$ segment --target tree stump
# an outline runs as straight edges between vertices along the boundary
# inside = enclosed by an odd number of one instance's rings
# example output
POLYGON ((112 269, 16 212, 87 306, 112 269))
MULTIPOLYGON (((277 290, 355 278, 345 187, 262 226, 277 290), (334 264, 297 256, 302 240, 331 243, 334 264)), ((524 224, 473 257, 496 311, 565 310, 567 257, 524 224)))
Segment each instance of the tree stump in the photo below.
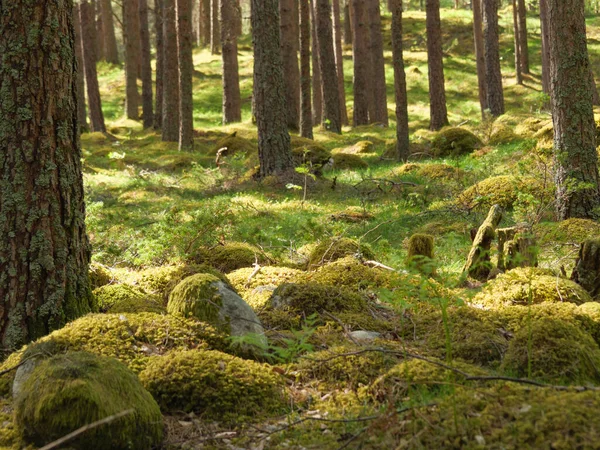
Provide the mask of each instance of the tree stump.
POLYGON ((505 271, 513 269, 517 267, 537 267, 537 252, 535 238, 532 233, 530 228, 522 226, 516 226, 514 227, 497 229, 498 245, 498 269, 505 271))
POLYGON ((491 244, 496 236, 496 229, 502 218, 502 210, 499 205, 493 205, 490 210, 487 217, 480 227, 475 238, 466 263, 463 269, 463 273, 467 273, 471 277, 480 281, 486 281, 493 266, 490 255, 491 244))
POLYGON ((415 234, 409 239, 408 246, 408 253, 407 262, 409 266, 414 267, 419 271, 432 275, 436 272, 433 266, 432 261, 434 257, 434 236, 427 234, 415 234))
POLYGON ((583 287, 596 300, 600 295, 600 238, 593 240, 587 240, 582 243, 573 273, 571 279, 583 287))

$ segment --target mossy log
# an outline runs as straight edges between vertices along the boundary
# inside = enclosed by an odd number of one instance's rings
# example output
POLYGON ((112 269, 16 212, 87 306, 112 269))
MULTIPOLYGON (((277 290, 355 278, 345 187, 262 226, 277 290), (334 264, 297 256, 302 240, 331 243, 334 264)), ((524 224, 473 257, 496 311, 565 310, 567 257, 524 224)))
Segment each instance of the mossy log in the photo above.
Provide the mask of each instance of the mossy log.
POLYGON ((480 227, 475 238, 466 263, 463 269, 463 273, 466 273, 473 278, 482 281, 486 281, 493 266, 491 262, 490 251, 492 242, 496 236, 496 229, 502 218, 502 210, 498 204, 491 207, 487 217, 480 227))
POLYGON ((586 240, 581 244, 578 257, 576 261, 576 265, 572 275, 571 279, 583 287, 594 299, 600 299, 600 239, 594 240, 586 240))

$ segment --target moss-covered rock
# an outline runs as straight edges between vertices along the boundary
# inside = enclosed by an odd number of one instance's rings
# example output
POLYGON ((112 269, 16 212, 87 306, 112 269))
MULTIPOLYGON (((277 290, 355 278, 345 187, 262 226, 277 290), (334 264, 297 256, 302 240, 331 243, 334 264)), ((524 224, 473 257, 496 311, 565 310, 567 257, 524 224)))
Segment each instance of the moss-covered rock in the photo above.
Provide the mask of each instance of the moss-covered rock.
POLYGON ((577 245, 586 240, 600 235, 600 223, 589 219, 572 218, 559 222, 548 222, 539 224, 535 229, 536 234, 541 244, 573 244, 577 245))
POLYGON ((485 308, 498 308, 509 305, 523 305, 547 302, 568 302, 579 304, 591 301, 589 294, 582 288, 574 282, 552 275, 547 271, 531 268, 518 268, 500 275, 485 286, 483 290, 473 298, 472 303, 485 308))
POLYGON ((358 255, 366 259, 374 259, 374 255, 371 249, 365 245, 348 238, 333 238, 319 242, 312 250, 309 256, 309 269, 315 269, 320 266, 329 262, 348 256, 358 255))
POLYGON ((9 397, 0 397, 0 448, 5 449, 19 449, 20 440, 19 435, 14 423, 14 416, 13 403, 9 397))
POLYGON ((248 156, 255 153, 258 154, 258 146, 249 140, 239 136, 235 133, 220 140, 219 140, 211 150, 210 153, 216 155, 218 151, 224 148, 228 149, 222 153, 226 156, 230 156, 236 154, 242 154, 248 156))
POLYGON ((356 142, 356 143, 348 147, 341 149, 338 153, 350 154, 357 155, 357 154, 370 153, 374 152, 374 148, 375 146, 373 142, 365 140, 356 142))
POLYGON ((94 290, 93 292, 97 300, 100 312, 113 313, 133 313, 142 312, 165 313, 166 311, 159 298, 149 295, 137 287, 123 284, 112 284, 103 286, 94 290))
POLYGON ((524 120, 519 121, 515 128, 515 132, 520 136, 526 138, 532 138, 538 131, 546 126, 552 122, 547 119, 543 119, 536 117, 528 117, 524 120))
POLYGON ((452 157, 467 154, 483 146, 481 140, 471 132, 463 128, 457 127, 446 127, 435 134, 431 141, 431 149, 435 157, 452 157))
POLYGON ((538 197, 543 193, 544 187, 534 178, 526 177, 522 178, 509 175, 505 175, 488 178, 479 182, 463 191, 456 199, 456 204, 461 207, 472 209, 476 207, 489 207, 497 204, 504 208, 512 208, 519 197, 519 193, 530 194, 538 197))
POLYGON ((301 273, 298 278, 298 281, 305 282, 311 282, 326 285, 344 287, 357 291, 373 288, 382 287, 388 285, 390 280, 390 273, 381 269, 366 266, 353 256, 346 256, 323 265, 314 271, 301 273))
POLYGON ((536 320, 528 326, 517 331, 511 341, 502 362, 501 369, 506 373, 520 377, 531 377, 552 382, 596 383, 600 382, 600 348, 590 335, 573 325, 556 319, 536 320))
POLYGON ((38 446, 43 446, 72 432, 83 426, 131 409, 133 412, 100 427, 93 428, 68 443, 70 447, 102 450, 107 449, 134 449, 145 450, 161 444, 163 431, 162 419, 159 407, 150 394, 143 388, 135 374, 117 360, 84 352, 73 352, 52 357, 39 362, 25 383, 22 392, 15 400, 15 422, 25 441, 38 446))
POLYGON ((447 164, 437 163, 432 164, 425 164, 418 166, 417 173, 420 176, 428 179, 445 181, 452 180, 460 180, 467 174, 464 170, 447 164))
POLYGON ((600 346, 600 302, 588 302, 578 306, 575 312, 577 319, 581 322, 583 322, 583 326, 592 336, 600 346))
POLYGON ((205 415, 210 421, 217 420, 236 422, 251 419, 257 419, 280 414, 285 406, 282 378, 269 366, 229 355, 217 351, 196 350, 190 351, 173 352, 164 358, 153 358, 139 376, 142 383, 154 397, 164 413, 182 411, 205 415))
POLYGON ((228 277, 233 286, 250 306, 256 309, 264 306, 276 288, 282 284, 289 282, 295 282, 304 272, 299 270, 286 267, 264 266, 257 272, 252 268, 244 268, 231 272, 228 277))
POLYGON ((489 139, 487 144, 494 146, 513 142, 520 138, 513 130, 513 128, 506 125, 499 123, 493 125, 489 139))
POLYGON ((89 269, 89 273, 90 285, 92 289, 95 289, 106 285, 110 283, 113 279, 112 275, 106 266, 98 263, 91 263, 89 269))
POLYGON ((363 160, 360 156, 352 154, 341 153, 337 153, 332 155, 331 159, 333 160, 333 169, 338 170, 363 170, 368 168, 369 166, 367 162, 363 160))
POLYGON ((252 245, 241 242, 231 242, 223 245, 217 245, 213 247, 203 247, 197 250, 192 259, 197 263, 210 265, 225 274, 244 267, 251 267, 256 261, 260 264, 264 264, 268 262, 268 258, 262 250, 252 245))

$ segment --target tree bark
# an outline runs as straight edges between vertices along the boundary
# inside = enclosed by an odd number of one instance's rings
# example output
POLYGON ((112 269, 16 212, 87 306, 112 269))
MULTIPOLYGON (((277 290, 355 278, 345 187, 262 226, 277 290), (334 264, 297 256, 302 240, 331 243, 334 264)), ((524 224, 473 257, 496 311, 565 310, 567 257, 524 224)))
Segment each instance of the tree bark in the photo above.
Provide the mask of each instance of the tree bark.
POLYGON ((370 69, 370 57, 369 53, 370 39, 367 17, 366 6, 364 0, 351 0, 351 12, 353 35, 354 82, 354 101, 353 122, 354 126, 369 125, 369 103, 370 69))
POLYGON ((175 0, 163 0, 163 39, 164 43, 163 92, 162 125, 162 140, 168 142, 179 142, 179 69, 177 35, 177 18, 175 4, 175 0))
POLYGON ((298 62, 298 55, 299 35, 298 22, 299 18, 298 9, 298 0, 279 0, 281 51, 283 62, 287 112, 287 123, 290 130, 299 131, 300 93, 300 76, 298 62))
POLYGON ((399 161, 407 161, 410 155, 409 142, 409 134, 408 111, 407 88, 403 54, 402 0, 390 0, 390 7, 392 15, 392 25, 391 32, 392 40, 393 60, 395 84, 396 114, 396 136, 397 140, 396 147, 396 156, 399 161))
POLYGON ((481 0, 472 0, 474 34, 475 52, 479 91, 479 98, 482 117, 485 116, 485 112, 488 108, 487 97, 487 88, 485 78, 485 57, 483 39, 483 30, 482 17, 481 0))
POLYGON ((600 182, 598 170, 598 156, 596 150, 595 126, 590 78, 590 68, 587 47, 584 5, 581 0, 547 0, 550 61, 551 97, 554 131, 555 177, 557 189, 557 212, 560 219, 577 218, 596 218, 600 204, 600 182))
POLYGON ((220 0, 222 56, 223 66, 223 75, 222 79, 223 85, 223 123, 226 124, 241 121, 241 98, 239 81, 238 50, 238 33, 241 28, 241 10, 237 0, 220 0))
POLYGON ((369 122, 381 124, 385 126, 389 126, 389 120, 387 106, 387 89, 386 85, 384 55, 380 2, 379 0, 368 0, 368 9, 370 36, 370 47, 372 74, 373 96, 373 112, 369 122))
POLYGON ((254 94, 258 134, 258 140, 260 167, 259 176, 263 177, 280 174, 293 169, 290 136, 287 129, 285 107, 285 96, 283 74, 283 66, 280 47, 279 20, 278 0, 251 0, 251 20, 253 32, 254 62, 254 94))
POLYGON ((106 61, 113 64, 120 64, 117 44, 111 0, 97 0, 100 1, 102 14, 103 28, 104 35, 103 36, 106 61))
POLYGON ((80 133, 89 131, 87 120, 87 115, 85 93, 84 65, 83 60, 83 52, 81 36, 81 28, 79 6, 78 4, 74 4, 73 9, 73 16, 75 36, 74 43, 75 48, 76 66, 77 100, 77 114, 80 133))
POLYGON ((300 39, 300 59, 301 81, 301 103, 300 132, 301 136, 310 139, 314 139, 313 130, 312 114, 311 91, 311 80, 310 61, 311 39, 310 6, 308 1, 300 0, 299 4, 300 20, 300 27, 299 31, 300 39))
POLYGON ((101 61, 105 60, 104 39, 103 40, 104 32, 103 18, 102 16, 100 0, 92 0, 92 4, 94 11, 94 15, 96 34, 95 32, 96 50, 97 61, 101 61))
POLYGON ((193 36, 191 19, 192 9, 192 0, 176 0, 177 24, 177 37, 179 77, 179 150, 189 150, 193 149, 194 140, 193 131, 193 73, 194 69, 193 60, 193 36))
POLYGON ((2 97, 0 108, 0 228, 3 238, 0 243, 0 339, 3 349, 14 350, 27 342, 38 338, 95 309, 96 305, 90 289, 88 275, 90 248, 86 231, 83 181, 77 119, 76 64, 74 51, 73 4, 70 0, 2 1, 0 6, 0 90, 2 97))
POLYGON ((200 14, 201 40, 203 46, 207 48, 210 44, 211 40, 211 0, 199 0, 200 8, 200 14))
POLYGON ((80 18, 82 35, 83 59, 88 101, 90 121, 90 130, 93 132, 106 132, 106 130, 102 108, 96 66, 97 59, 96 54, 96 30, 94 16, 94 6, 85 0, 80 3, 80 18))
POLYGON ((342 29, 340 21, 340 0, 333 0, 332 6, 333 8, 333 29, 335 48, 335 55, 336 69, 338 80, 338 87, 340 106, 340 116, 342 125, 349 125, 346 103, 346 99, 344 81, 343 49, 342 46, 342 29))
POLYGON ((547 94, 551 94, 550 71, 550 55, 549 51, 550 47, 549 38, 549 34, 548 11, 547 0, 539 0, 540 14, 541 35, 542 57, 542 85, 543 91, 547 94))
POLYGON ((157 131, 162 128, 163 100, 164 67, 164 43, 163 20, 163 0, 155 0, 154 16, 155 20, 156 52, 156 101, 154 117, 154 127, 157 131))
POLYGON ((520 63, 521 70, 523 74, 530 74, 529 59, 528 37, 527 32, 527 13, 525 5, 525 0, 517 0, 518 18, 519 23, 518 30, 519 40, 519 50, 521 65, 520 63))
POLYGON ((138 120, 139 116, 139 93, 137 88, 137 84, 140 55, 141 55, 139 35, 139 0, 125 0, 123 3, 123 35, 125 46, 125 64, 126 86, 126 118, 134 120, 138 120))
POLYGON ((513 19, 514 37, 514 45, 515 49, 514 54, 514 59, 516 78, 516 83, 522 85, 523 83, 522 70, 521 66, 520 43, 519 29, 518 6, 518 0, 512 0, 513 19))
POLYGON ((148 5, 147 0, 139 0, 139 9, 140 31, 141 40, 142 70, 141 76, 142 80, 142 99, 143 125, 144 129, 153 127, 154 122, 153 118, 154 114, 153 109, 154 105, 153 100, 152 71, 151 62, 151 51, 149 27, 148 14, 148 5))
POLYGON ((219 9, 219 0, 210 0, 210 9, 211 31, 211 53, 214 55, 219 54, 221 46, 220 39, 220 32, 219 9))
POLYGON ((351 0, 344 0, 344 44, 349 46, 353 44, 353 32, 352 28, 351 9, 351 5, 350 7, 351 0))
POLYGON ((322 78, 323 106, 323 111, 322 124, 326 130, 336 133, 341 134, 341 124, 339 92, 337 88, 338 84, 334 50, 330 0, 316 0, 316 7, 317 25, 320 69, 322 78))
POLYGON ((436 131, 448 125, 446 98, 444 80, 443 58, 442 37, 439 0, 426 0, 426 17, 427 39, 429 79, 430 113, 430 129, 436 131))
POLYGON ((498 0, 483 0, 483 19, 484 45, 486 68, 487 97, 489 110, 494 117, 500 116, 505 112, 499 49, 498 14, 498 0))
POLYGON ((316 124, 321 123, 323 114, 323 102, 322 79, 319 60, 320 58, 318 44, 316 17, 314 0, 309 0, 310 4, 311 14, 312 57, 312 66, 313 76, 312 80, 313 88, 313 125, 316 124))

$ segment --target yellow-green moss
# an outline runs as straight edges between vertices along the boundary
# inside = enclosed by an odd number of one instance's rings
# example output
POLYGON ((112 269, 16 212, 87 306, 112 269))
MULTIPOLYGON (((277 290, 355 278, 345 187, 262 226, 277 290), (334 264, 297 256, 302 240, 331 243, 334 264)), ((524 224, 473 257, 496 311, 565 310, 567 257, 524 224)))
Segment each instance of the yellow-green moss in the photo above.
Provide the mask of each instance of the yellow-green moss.
POLYGON ((333 164, 333 168, 337 170, 363 170, 369 167, 368 163, 359 156, 352 154, 341 153, 337 153, 332 155, 333 164))
POLYGON ((351 239, 347 238, 333 238, 319 242, 310 253, 309 260, 309 269, 314 269, 326 263, 331 262, 346 256, 359 255, 366 259, 374 259, 374 255, 370 248, 351 239))
POLYGON ((488 178, 479 182, 463 191, 456 199, 456 204, 462 207, 471 209, 478 206, 485 207, 489 207, 496 204, 504 208, 511 208, 517 200, 520 193, 530 194, 539 197, 543 192, 543 187, 540 182, 534 178, 527 177, 521 178, 509 175, 505 175, 488 178))
POLYGON ((231 272, 228 277, 234 287, 249 305, 256 309, 263 307, 271 296, 274 289, 284 283, 290 282, 294 282, 304 273, 299 270, 285 267, 265 266, 250 279, 249 278, 254 272, 254 268, 244 268, 231 272))
POLYGON ((447 164, 436 163, 434 164, 426 164, 418 166, 417 174, 422 177, 435 180, 458 180, 463 178, 466 174, 464 170, 452 166, 447 164))
POLYGON ((237 153, 242 154, 248 156, 254 153, 258 153, 258 146, 254 143, 249 140, 239 136, 235 135, 230 135, 218 141, 209 153, 216 155, 219 150, 223 148, 227 148, 225 155, 230 156, 237 153))
POLYGON ((363 140, 356 143, 348 147, 341 149, 339 153, 351 154, 355 155, 365 153, 370 153, 374 152, 374 143, 370 141, 363 140))
POLYGON ((174 352, 164 357, 152 358, 148 363, 146 369, 138 375, 142 383, 154 397, 164 413, 182 411, 200 414, 210 421, 219 420, 235 422, 251 419, 257 419, 280 414, 285 406, 285 397, 283 391, 283 380, 271 367, 253 361, 245 360, 216 351, 200 350, 174 352))
POLYGON ((579 244, 587 239, 594 238, 600 235, 600 223, 588 219, 572 218, 561 222, 555 223, 543 223, 538 225, 535 230, 541 244, 579 244))
POLYGON ((434 135, 431 141, 431 149, 435 157, 446 157, 457 156, 467 154, 479 148, 483 145, 480 139, 471 132, 465 129, 457 127, 448 127, 441 130, 434 135))
POLYGON ((65 436, 83 426, 130 409, 135 412, 100 427, 93 428, 69 442, 69 446, 93 450, 116 449, 134 449, 145 450, 160 444, 162 440, 163 428, 160 409, 150 394, 143 388, 135 374, 117 360, 84 352, 71 352, 40 361, 24 384, 22 392, 15 400, 15 423, 26 442, 41 446, 65 436))
POLYGON ((600 382, 600 348, 590 335, 574 325, 557 319, 536 320, 517 331, 511 340, 507 351, 502 361, 501 370, 506 373, 520 377, 530 376, 534 378, 553 382, 596 383, 600 382), (529 366, 532 372, 529 375, 529 366))
POLYGON ((340 221, 350 223, 354 223, 368 221, 375 219, 373 215, 362 208, 350 206, 341 211, 330 216, 331 220, 336 221, 340 221))
POLYGON ((496 123, 492 128, 491 133, 489 137, 488 144, 494 146, 513 142, 520 137, 514 132, 512 128, 503 124, 496 123))
POLYGON ((257 260, 261 265, 269 261, 264 252, 258 248, 249 244, 241 242, 231 242, 224 245, 217 245, 213 247, 205 247, 198 249, 192 258, 195 262, 209 265, 224 273, 228 273, 244 267, 251 267, 257 260))
POLYGON ((7 395, 6 397, 0 397, 0 448, 4 450, 13 449, 21 449, 19 436, 14 423, 13 404, 7 395))
POLYGON ((167 309, 168 313, 175 316, 184 317, 192 317, 202 321, 213 323, 219 321, 219 311, 222 304, 216 285, 220 280, 215 276, 208 274, 196 274, 186 278, 176 286, 170 294, 167 309))
POLYGON ((499 276, 487 284, 482 291, 473 298, 472 303, 485 308, 498 308, 509 305, 523 305, 547 302, 568 302, 579 304, 591 301, 589 294, 582 288, 572 281, 548 274, 548 271, 531 268, 517 268, 499 276))
POLYGON ((435 270, 432 264, 434 256, 434 236, 426 234, 413 234, 408 241, 407 266, 414 267, 420 271, 424 271, 430 274, 434 273, 435 270))
POLYGON ((115 313, 130 313, 145 312, 162 313, 166 312, 159 299, 147 294, 137 287, 123 284, 112 284, 103 286, 94 290, 93 293, 97 300, 100 312, 115 313))
POLYGON ((544 119, 533 117, 529 117, 524 120, 519 121, 515 128, 515 132, 520 136, 526 138, 531 138, 541 129, 548 125, 551 121, 544 119))
POLYGON ((108 268, 101 264, 97 263, 91 263, 89 269, 90 288, 95 289, 104 286, 108 284, 113 280, 113 275, 109 272, 108 268))
POLYGON ((314 271, 301 273, 298 278, 299 281, 306 282, 312 282, 320 284, 345 287, 355 291, 384 286, 389 282, 390 275, 388 271, 383 270, 366 266, 353 256, 346 256, 323 265, 314 271))
POLYGON ((331 152, 320 145, 314 143, 293 148, 292 149, 292 157, 296 166, 300 166, 305 164, 317 171, 323 166, 329 162, 331 158, 331 152))

